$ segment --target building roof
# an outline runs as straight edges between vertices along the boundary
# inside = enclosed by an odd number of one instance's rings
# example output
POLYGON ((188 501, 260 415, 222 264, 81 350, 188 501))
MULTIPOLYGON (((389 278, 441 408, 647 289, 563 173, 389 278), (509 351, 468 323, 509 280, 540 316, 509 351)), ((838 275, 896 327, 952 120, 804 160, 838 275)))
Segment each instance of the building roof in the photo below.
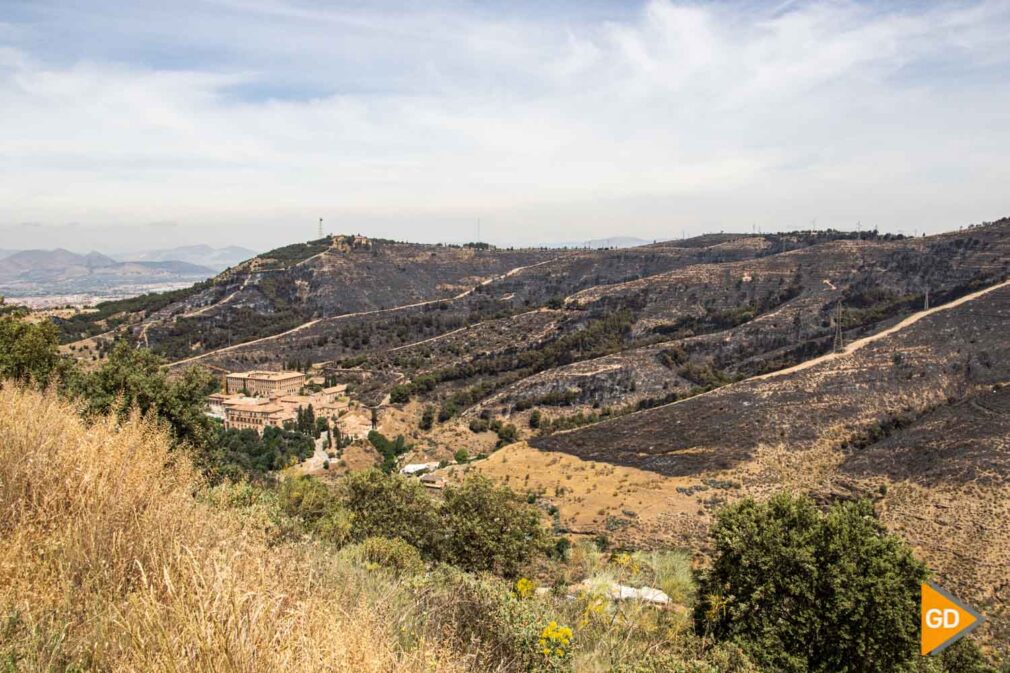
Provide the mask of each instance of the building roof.
POLYGON ((238 405, 256 405, 261 406, 269 403, 269 401, 263 398, 240 395, 241 394, 229 395, 223 400, 223 404, 227 407, 232 407, 238 405))
POLYGON ((237 404, 228 406, 228 410, 231 411, 268 414, 279 413, 285 411, 283 406, 276 404, 269 403, 265 404, 237 404))
POLYGON ((226 376, 231 379, 273 381, 275 382, 295 380, 294 379, 304 380, 304 376, 301 372, 279 371, 249 371, 247 372, 238 372, 230 373, 226 376))
POLYGON ((295 404, 305 406, 319 401, 312 396, 302 395, 287 395, 276 398, 280 403, 289 404, 295 404))
POLYGON ((403 474, 410 475, 429 470, 435 469, 438 467, 438 463, 412 463, 404 466, 400 471, 403 474))

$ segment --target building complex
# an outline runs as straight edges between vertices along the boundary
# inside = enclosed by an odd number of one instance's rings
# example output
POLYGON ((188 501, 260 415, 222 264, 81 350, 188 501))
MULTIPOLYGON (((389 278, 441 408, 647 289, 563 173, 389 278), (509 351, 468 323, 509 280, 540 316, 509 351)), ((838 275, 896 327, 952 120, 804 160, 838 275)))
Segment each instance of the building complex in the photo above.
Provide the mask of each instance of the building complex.
POLYGON ((342 398, 346 385, 323 388, 309 394, 301 394, 305 381, 305 376, 298 372, 251 371, 230 373, 225 376, 225 392, 214 393, 208 397, 207 415, 221 419, 226 428, 252 429, 260 433, 267 427, 281 427, 297 418, 298 409, 312 407, 317 417, 335 416, 348 405, 342 398))

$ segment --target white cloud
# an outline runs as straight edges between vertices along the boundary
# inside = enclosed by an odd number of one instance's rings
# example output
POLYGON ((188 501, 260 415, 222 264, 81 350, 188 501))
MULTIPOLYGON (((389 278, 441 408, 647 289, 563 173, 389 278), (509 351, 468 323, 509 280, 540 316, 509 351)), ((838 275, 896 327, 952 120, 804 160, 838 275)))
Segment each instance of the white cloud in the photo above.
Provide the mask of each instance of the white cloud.
MULTIPOLYGON (((133 35, 151 17, 107 14, 71 17, 89 33, 104 25, 109 41, 125 40, 120 51, 87 43, 53 56, 12 28, 0 32, 0 148, 0 222, 127 224, 161 220, 215 225, 219 231, 192 233, 223 242, 244 225, 247 236, 264 246, 305 235, 289 231, 291 223, 323 214, 337 227, 426 240, 461 238, 478 215, 488 236, 503 242, 570 239, 622 233, 661 238, 704 229, 790 228, 809 224, 851 226, 857 219, 892 229, 940 229, 1010 213, 1007 195, 1010 93, 1010 4, 1000 1, 892 9, 847 2, 798 3, 768 10, 732 5, 681 5, 656 0, 625 17, 572 19, 529 12, 510 18, 456 5, 411 11, 335 8, 276 1, 193 6, 192 31, 171 23, 133 35), (271 98, 268 92, 292 86, 297 95, 271 98)), ((10 227, 0 230, 0 248, 39 244, 15 239, 10 227)), ((48 22, 71 21, 54 10, 48 22)))

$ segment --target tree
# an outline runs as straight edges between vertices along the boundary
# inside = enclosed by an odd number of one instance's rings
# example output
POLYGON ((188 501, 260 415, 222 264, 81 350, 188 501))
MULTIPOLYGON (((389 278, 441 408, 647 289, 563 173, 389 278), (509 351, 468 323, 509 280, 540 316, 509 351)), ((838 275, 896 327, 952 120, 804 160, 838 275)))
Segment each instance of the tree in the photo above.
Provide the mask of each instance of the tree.
POLYGON ((444 536, 439 549, 439 559, 470 571, 491 571, 506 577, 515 577, 524 565, 536 556, 545 552, 549 544, 547 533, 541 524, 539 511, 526 504, 522 498, 506 487, 496 487, 484 477, 471 476, 460 486, 446 488, 444 502, 441 509, 444 536))
POLYGON ((419 424, 419 428, 426 431, 431 430, 434 424, 435 412, 433 406, 426 406, 423 411, 419 424))
POLYGON ((213 436, 210 422, 205 413, 205 398, 217 385, 216 379, 204 369, 195 367, 187 369, 181 376, 170 380, 164 370, 162 359, 146 349, 135 349, 123 340, 116 343, 107 359, 97 370, 76 376, 71 388, 81 400, 86 416, 113 413, 123 417, 134 408, 145 414, 152 414, 166 423, 176 440, 204 449, 213 436))
POLYGON ((720 640, 738 642, 761 664, 772 670, 799 673, 872 673, 910 670, 917 654, 919 585, 926 577, 925 566, 914 557, 904 541, 888 533, 875 516, 870 501, 838 503, 822 514, 810 499, 781 494, 762 504, 748 498, 721 511, 711 531, 715 549, 713 565, 702 575, 695 614, 696 628, 720 640))
POLYGON ((410 450, 411 446, 406 443, 403 435, 398 435, 395 440, 391 441, 376 430, 372 430, 367 434, 367 439, 383 458, 381 468, 383 472, 388 474, 393 472, 397 466, 397 458, 410 450))
POLYGON ((430 556, 436 549, 436 532, 440 529, 435 505, 418 481, 407 479, 399 475, 387 475, 374 469, 349 474, 341 483, 344 506, 353 516, 352 534, 354 539, 360 541, 373 536, 400 538, 430 556))
POLYGON ((454 456, 456 463, 463 463, 467 462, 469 458, 469 454, 466 450, 461 448, 455 452, 454 456))
POLYGON ((535 429, 539 428, 541 424, 541 420, 542 416, 540 410, 535 409, 531 413, 529 419, 529 426, 531 429, 535 429))
POLYGON ((399 404, 408 402, 410 399, 410 387, 402 384, 394 385, 390 392, 390 402, 394 404, 399 404))
POLYGON ((0 379, 12 379, 22 382, 33 382, 41 386, 47 385, 54 374, 65 373, 69 368, 69 363, 60 356, 58 350, 58 330, 51 322, 30 323, 15 316, 0 317, 0 379))

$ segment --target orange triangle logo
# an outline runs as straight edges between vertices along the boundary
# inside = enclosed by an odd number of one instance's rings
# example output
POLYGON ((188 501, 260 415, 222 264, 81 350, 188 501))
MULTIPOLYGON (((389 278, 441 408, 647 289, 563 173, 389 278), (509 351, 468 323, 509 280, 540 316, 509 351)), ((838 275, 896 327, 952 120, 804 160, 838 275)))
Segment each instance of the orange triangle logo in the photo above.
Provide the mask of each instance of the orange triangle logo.
POLYGON ((924 583, 921 586, 921 655, 937 654, 971 631, 985 620, 981 615, 958 601, 949 594, 935 585, 924 583))

